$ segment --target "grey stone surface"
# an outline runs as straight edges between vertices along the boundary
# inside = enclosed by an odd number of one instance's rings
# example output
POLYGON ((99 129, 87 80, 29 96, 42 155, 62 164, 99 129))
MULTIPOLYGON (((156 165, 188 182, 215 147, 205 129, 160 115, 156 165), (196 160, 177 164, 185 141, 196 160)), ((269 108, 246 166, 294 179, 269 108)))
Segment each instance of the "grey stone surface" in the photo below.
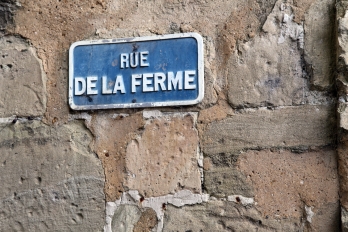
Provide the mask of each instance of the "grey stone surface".
POLYGON ((196 193, 201 193, 201 175, 198 165, 198 152, 199 140, 198 133, 195 127, 196 115, 188 113, 172 114, 162 114, 158 111, 152 111, 148 114, 153 114, 160 113, 160 116, 152 117, 146 121, 142 134, 127 144, 126 159, 127 176, 124 185, 131 189, 137 189, 142 196, 147 197, 161 196, 179 191, 184 188, 189 189, 196 193))
POLYGON ((251 148, 274 147, 322 146, 335 142, 335 133, 336 117, 334 108, 329 106, 307 106, 297 107, 287 107, 274 110, 269 110, 264 108, 253 110, 255 109, 244 110, 236 114, 229 118, 216 122, 210 123, 202 134, 201 144, 204 152, 210 154, 234 151, 251 148))
POLYGON ((253 107, 258 106, 273 105, 277 106, 282 105, 292 105, 293 100, 296 96, 297 92, 306 88, 307 82, 303 77, 303 71, 301 65, 301 48, 303 45, 303 27, 293 22, 291 16, 293 12, 291 7, 284 4, 280 1, 277 1, 272 11, 268 16, 262 28, 267 33, 255 36, 252 40, 245 43, 240 43, 229 61, 228 72, 228 100, 234 107, 247 106, 253 107))
POLYGON ((230 60, 228 75, 228 98, 230 103, 235 107, 246 106, 253 107, 261 105, 273 105, 277 106, 282 105, 292 105, 293 101, 297 97, 297 92, 306 88, 307 80, 301 77, 303 76, 300 59, 300 52, 297 47, 297 43, 290 42, 278 44, 278 36, 270 35, 264 36, 256 37, 254 40, 238 46, 238 50, 230 60))
POLYGON ((204 186, 208 194, 218 197, 226 197, 229 195, 242 195, 246 197, 253 197, 253 189, 250 183, 247 183, 246 178, 241 172, 234 167, 228 168, 214 168, 211 170, 204 172, 204 186))
POLYGON ((257 35, 250 41, 238 44, 237 48, 232 55, 228 62, 227 70, 228 94, 228 99, 232 106, 237 107, 280 106, 285 106, 305 104, 325 104, 331 101, 325 94, 311 89, 310 83, 322 90, 331 87, 333 83, 332 70, 334 64, 333 41, 333 28, 329 26, 333 24, 332 14, 333 8, 333 1, 316 1, 307 15, 308 19, 305 24, 306 28, 304 28, 303 23, 297 23, 293 21, 297 11, 305 10, 288 3, 284 3, 284 1, 277 1, 262 27, 264 33, 257 35), (303 54, 306 54, 306 59, 303 58, 303 54))
POLYGON ((348 110, 347 103, 343 102, 340 102, 338 106, 339 122, 339 126, 344 129, 347 130, 348 130, 348 110))
POLYGON ((26 116, 39 116, 44 114, 46 107, 46 91, 44 75, 39 61, 31 47, 29 47, 28 43, 21 39, 11 36, 6 36, 1 38, 0 39, 0 117, 3 117, 15 115, 26 116))
POLYGON ((112 220, 112 231, 119 232, 133 232, 134 226, 137 223, 141 216, 141 212, 140 210, 137 206, 133 205, 120 205, 116 211, 112 220))
POLYGON ((215 154, 205 158, 204 163, 204 187, 207 193, 212 196, 220 198, 225 198, 231 195, 241 195, 245 197, 254 197, 254 191, 250 181, 248 181, 246 177, 238 168, 236 163, 239 156, 228 154, 222 153, 220 154, 215 154))
POLYGON ((304 28, 305 32, 304 43, 304 56, 307 63, 311 67, 307 67, 307 71, 311 71, 311 84, 320 89, 325 89, 332 88, 334 81, 334 76, 333 74, 335 66, 335 48, 334 50, 336 40, 335 27, 331 25, 335 25, 335 0, 319 1, 317 0, 311 5, 308 11, 305 15, 304 28))
POLYGON ((89 147, 92 137, 81 121, 77 121, 58 127, 50 127, 38 121, 25 121, 19 120, 15 123, 0 124, 0 180, 1 184, 0 193, 0 231, 102 231, 105 218, 105 197, 103 192, 104 178, 101 164, 94 154, 90 152, 89 147))
POLYGON ((341 226, 340 213, 340 204, 338 200, 337 202, 324 204, 324 205, 317 209, 313 208, 314 214, 312 218, 312 222, 307 224, 309 231, 340 231, 341 226))
POLYGON ((211 201, 208 203, 192 206, 187 206, 180 208, 176 208, 172 206, 168 206, 166 211, 163 231, 171 231, 175 232, 188 231, 196 232, 205 231, 235 231, 239 232, 246 231, 264 231, 300 231, 303 227, 300 219, 284 219, 280 221, 272 219, 264 219, 254 207, 250 207, 246 208, 239 204, 223 201, 211 201))
POLYGON ((348 230, 348 211, 344 208, 342 206, 341 211, 341 216, 342 228, 342 232, 347 232, 348 230))
POLYGON ((347 156, 348 140, 347 132, 348 126, 348 122, 347 118, 348 116, 347 111, 348 75, 347 69, 348 59, 348 10, 348 1, 337 1, 336 9, 337 11, 337 22, 338 28, 337 28, 338 45, 337 54, 338 58, 337 63, 338 73, 337 78, 339 98, 338 112, 339 116, 339 126, 343 129, 339 130, 338 141, 339 141, 338 148, 338 162, 339 164, 338 169, 340 184, 340 203, 342 207, 341 213, 342 231, 348 231, 347 208, 348 210, 348 183, 347 179, 348 167, 347 156))
POLYGON ((9 25, 13 24, 13 15, 20 5, 17 0, 4 0, 0 2, 0 30, 2 30, 6 29, 9 25))
POLYGON ((348 3, 344 1, 342 1, 337 4, 337 12, 338 34, 338 58, 337 67, 339 71, 338 74, 338 84, 341 99, 344 101, 348 101, 347 100, 346 96, 348 92, 348 75, 346 67, 348 63, 348 43, 347 45, 348 37, 348 15, 346 10, 348 7, 348 3))

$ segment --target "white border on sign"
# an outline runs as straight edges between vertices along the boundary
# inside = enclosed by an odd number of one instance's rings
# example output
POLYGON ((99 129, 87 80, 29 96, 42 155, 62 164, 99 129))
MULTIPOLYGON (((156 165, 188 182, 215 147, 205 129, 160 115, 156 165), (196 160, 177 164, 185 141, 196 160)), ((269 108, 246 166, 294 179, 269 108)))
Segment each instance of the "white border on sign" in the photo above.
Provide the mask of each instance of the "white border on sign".
POLYGON ((204 94, 204 68, 203 45, 203 40, 201 36, 197 33, 182 33, 180 34, 175 34, 154 36, 142 37, 131 38, 115 39, 107 39, 87 41, 79 41, 74 43, 70 46, 69 53, 69 104, 71 109, 76 110, 90 110, 101 109, 124 108, 134 108, 157 107, 169 106, 186 105, 193 105, 199 103, 203 100, 204 94), (73 52, 75 47, 79 46, 103 44, 124 43, 143 41, 160 40, 170 39, 177 38, 189 38, 191 37, 196 39, 198 47, 198 96, 196 100, 178 101, 161 102, 137 103, 115 104, 86 105, 83 106, 79 105, 75 105, 73 99, 73 95, 74 59, 73 52))

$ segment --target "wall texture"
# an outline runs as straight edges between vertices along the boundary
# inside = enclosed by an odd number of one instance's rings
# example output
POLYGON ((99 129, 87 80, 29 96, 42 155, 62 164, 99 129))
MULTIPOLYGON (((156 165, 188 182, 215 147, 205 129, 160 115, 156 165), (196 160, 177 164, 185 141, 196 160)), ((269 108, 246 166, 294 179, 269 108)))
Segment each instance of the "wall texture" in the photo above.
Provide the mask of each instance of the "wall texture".
POLYGON ((340 0, 150 0, 40 0, 1 0, 0 5, 0 231, 158 231, 348 231, 348 1, 340 0), (68 48, 74 41, 159 35, 195 31, 203 36, 204 42, 205 95, 202 103, 193 106, 83 111, 71 111, 68 106, 68 48))

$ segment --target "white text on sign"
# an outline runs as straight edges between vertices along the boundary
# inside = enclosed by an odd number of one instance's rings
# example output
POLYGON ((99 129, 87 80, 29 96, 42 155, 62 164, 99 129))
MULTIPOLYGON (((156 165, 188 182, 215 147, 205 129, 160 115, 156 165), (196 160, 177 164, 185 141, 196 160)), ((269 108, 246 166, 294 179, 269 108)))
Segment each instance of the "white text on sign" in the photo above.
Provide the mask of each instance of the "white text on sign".
MULTIPOLYGON (((195 83, 196 71, 194 70, 183 70, 185 71, 169 72, 165 73, 161 72, 152 73, 132 74, 130 86, 126 86, 122 75, 118 75, 110 81, 106 75, 100 77, 92 75, 86 77, 74 77, 74 95, 78 96, 81 95, 95 95, 99 94, 97 85, 100 85, 100 78, 101 80, 101 94, 115 94, 119 93, 123 94, 126 93, 127 89, 131 91, 131 93, 135 93, 140 89, 144 92, 171 91, 174 90, 193 90, 197 87, 195 83)), ((120 69, 142 67, 149 67, 150 65, 147 59, 149 54, 148 50, 143 52, 125 53, 120 54, 120 69)))

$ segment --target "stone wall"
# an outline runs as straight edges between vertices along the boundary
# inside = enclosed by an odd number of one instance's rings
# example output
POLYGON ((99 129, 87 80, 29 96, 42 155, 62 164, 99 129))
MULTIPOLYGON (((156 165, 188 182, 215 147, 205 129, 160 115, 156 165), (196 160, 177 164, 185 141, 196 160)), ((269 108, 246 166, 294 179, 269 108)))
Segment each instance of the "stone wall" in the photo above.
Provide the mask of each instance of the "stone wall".
POLYGON ((91 0, 87 1, 47 0, 2 0, 0 6, 0 231, 203 231, 348 231, 348 79, 346 51, 348 47, 348 1, 322 0, 216 0, 91 0), (68 50, 73 41, 146 36, 178 33, 195 32, 203 36, 204 44, 205 97, 201 103, 191 106, 83 111, 72 111, 68 105, 68 50))

